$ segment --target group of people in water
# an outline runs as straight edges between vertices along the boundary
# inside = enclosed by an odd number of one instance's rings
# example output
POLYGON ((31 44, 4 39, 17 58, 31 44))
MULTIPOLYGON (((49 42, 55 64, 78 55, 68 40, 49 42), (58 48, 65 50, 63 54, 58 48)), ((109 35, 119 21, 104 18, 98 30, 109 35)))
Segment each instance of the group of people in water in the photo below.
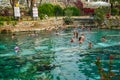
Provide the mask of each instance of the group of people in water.
POLYGON ((75 37, 76 39, 78 38, 78 42, 80 43, 80 44, 84 41, 85 37, 83 32, 79 38, 78 37, 78 32, 76 31, 74 31, 73 34, 73 36, 70 41, 73 42, 74 42, 75 37))
MULTIPOLYGON (((84 32, 83 32, 85 28, 82 26, 81 28, 82 32, 80 36, 79 37, 79 33, 77 29, 76 28, 73 32, 73 36, 70 40, 71 43, 75 42, 77 40, 78 43, 81 44, 86 40, 85 37, 85 36, 84 32)), ((19 46, 17 45, 14 47, 15 53, 18 53, 19 51, 19 46)), ((93 45, 91 41, 88 41, 88 48, 92 48, 93 45)), ((102 42, 105 42, 106 40, 105 36, 102 36, 101 39, 102 42)), ((14 39, 16 35, 17 34, 12 34, 12 37, 10 38, 14 39)), ((32 35, 31 33, 29 36, 33 36, 33 34, 36 34, 35 30, 32 35)), ((59 35, 59 33, 57 29, 56 31, 56 35, 59 35)), ((86 29, 89 31, 91 31, 91 28, 86 29)))
MULTIPOLYGON (((85 36, 83 32, 79 38, 79 34, 78 31, 74 30, 73 32, 73 36, 70 40, 70 42, 74 42, 74 39, 78 39, 78 43, 82 44, 84 42, 85 38, 85 36)), ((92 44, 89 42, 91 45, 92 48, 92 44)))
MULTIPOLYGON (((81 28, 82 32, 80 36, 79 35, 78 31, 76 30, 73 31, 73 36, 70 40, 70 42, 73 42, 71 43, 75 42, 75 39, 77 39, 78 43, 81 44, 85 41, 85 36, 83 31, 85 28, 82 26, 81 28)), ((88 48, 92 48, 93 45, 91 41, 88 41, 88 48)), ((102 42, 105 42, 106 40, 105 36, 102 36, 101 39, 102 42)), ((91 28, 89 28, 86 30, 91 31, 91 28)))

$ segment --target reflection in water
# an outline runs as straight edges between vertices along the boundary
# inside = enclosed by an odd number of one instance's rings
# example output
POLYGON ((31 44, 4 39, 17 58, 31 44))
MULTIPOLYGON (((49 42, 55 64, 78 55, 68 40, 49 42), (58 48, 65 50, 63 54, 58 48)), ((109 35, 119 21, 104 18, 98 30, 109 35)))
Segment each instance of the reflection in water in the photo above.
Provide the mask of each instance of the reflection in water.
MULTIPOLYGON (((120 64, 119 55, 120 57, 120 37, 117 35, 120 35, 119 31, 113 30, 94 30, 90 32, 84 32, 85 36, 85 41, 81 44, 80 45, 77 39, 75 39, 75 42, 71 43, 70 40, 73 34, 71 33, 73 29, 67 29, 58 33, 60 33, 61 34, 57 35, 51 32, 47 33, 45 32, 41 32, 36 35, 29 35, 32 33, 27 33, 23 32, 19 33, 16 33, 15 37, 11 39, 11 33, 10 35, 0 34, 0 79, 17 79, 32 80, 30 79, 37 80, 87 80, 99 80, 99 76, 96 65, 95 66, 96 57, 99 56, 102 60, 103 66, 106 71, 107 69, 107 64, 109 57, 111 53, 114 57, 113 64, 113 68, 114 72, 117 72, 119 68, 120 64), (15 54, 14 48, 16 45, 19 46, 19 54, 15 54), (106 36, 106 42, 101 42, 100 39, 103 35, 106 36), (88 50, 88 42, 91 41, 92 43, 92 48, 88 50)), ((80 36, 81 32, 79 32, 80 36)))

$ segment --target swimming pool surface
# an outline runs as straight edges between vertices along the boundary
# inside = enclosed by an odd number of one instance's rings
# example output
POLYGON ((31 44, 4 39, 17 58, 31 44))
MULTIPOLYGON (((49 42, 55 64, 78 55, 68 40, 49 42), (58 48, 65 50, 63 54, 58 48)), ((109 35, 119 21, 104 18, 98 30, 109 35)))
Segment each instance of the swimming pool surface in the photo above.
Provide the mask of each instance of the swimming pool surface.
MULTIPOLYGON (((107 72, 108 68, 109 56, 112 55, 113 56, 112 65, 112 71, 116 73, 116 74, 120 74, 119 72, 120 66, 120 30, 106 30, 94 29, 91 31, 82 31, 78 28, 77 30, 79 31, 79 37, 83 32, 85 35, 85 41, 81 44, 78 43, 78 39, 74 39, 73 43, 70 42, 70 39, 73 35, 73 29, 68 28, 68 29, 63 30, 59 30, 59 34, 57 35, 56 36, 55 31, 49 32, 44 31, 38 32, 36 33, 38 34, 33 34, 33 32, 24 32, 14 33, 16 34, 14 38, 11 38, 12 34, 0 34, 0 80, 100 80, 100 76, 98 72, 98 69, 95 63, 96 59, 96 57, 100 57, 102 64, 103 69, 107 72), (19 47, 19 51, 17 54, 13 48, 17 45, 19 47), (107 41, 103 42, 100 40, 102 36, 106 36, 106 40, 107 41), (88 47, 88 42, 91 41, 92 43, 92 47, 90 50, 88 47)), ((119 80, 116 76, 111 80, 119 80)))

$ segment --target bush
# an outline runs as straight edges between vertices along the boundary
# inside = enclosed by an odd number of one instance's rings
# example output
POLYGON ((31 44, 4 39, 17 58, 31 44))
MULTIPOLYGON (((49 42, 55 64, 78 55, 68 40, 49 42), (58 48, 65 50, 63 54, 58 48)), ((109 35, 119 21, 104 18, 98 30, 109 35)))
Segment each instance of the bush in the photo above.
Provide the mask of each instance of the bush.
POLYGON ((46 4, 39 5, 38 9, 39 13, 40 20, 41 19, 45 18, 43 16, 47 15, 50 16, 55 16, 53 15, 58 16, 62 16, 63 14, 63 9, 58 5, 53 5, 48 3, 44 3, 46 4))
POLYGON ((68 25, 73 23, 73 20, 69 17, 65 17, 64 19, 63 17, 64 23, 68 25))
POLYGON ((45 14, 44 16, 44 14, 39 14, 39 16, 41 20, 44 19, 45 14))
POLYGON ((0 21, 10 21, 14 19, 10 16, 0 16, 0 21))
POLYGON ((66 10, 65 11, 65 16, 71 17, 73 13, 73 11, 69 9, 68 9, 66 10))
POLYGON ((62 16, 63 14, 63 10, 59 5, 55 5, 54 8, 54 12, 55 16, 62 16))
POLYGON ((95 21, 100 25, 102 23, 103 23, 106 12, 104 11, 103 7, 102 7, 95 9, 94 14, 95 14, 94 17, 95 21))
POLYGON ((0 26, 4 25, 4 22, 2 21, 0 21, 0 26))
POLYGON ((42 15, 44 15, 53 16, 54 14, 54 6, 52 4, 46 3, 45 4, 39 5, 38 9, 39 13, 40 14, 38 14, 40 18, 42 13, 42 15))
POLYGON ((119 9, 117 8, 112 8, 111 10, 111 14, 114 15, 118 15, 119 13, 119 9))
POLYGON ((66 15, 66 11, 71 11, 73 17, 74 16, 79 16, 80 14, 80 10, 78 8, 74 7, 68 7, 64 9, 64 15, 66 15))

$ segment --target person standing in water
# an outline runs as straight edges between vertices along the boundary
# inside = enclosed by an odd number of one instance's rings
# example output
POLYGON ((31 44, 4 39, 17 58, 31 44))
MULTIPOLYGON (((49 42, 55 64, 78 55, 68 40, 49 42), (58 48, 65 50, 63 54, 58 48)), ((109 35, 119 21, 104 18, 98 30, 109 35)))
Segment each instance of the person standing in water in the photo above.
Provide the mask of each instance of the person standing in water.
POLYGON ((82 37, 79 37, 78 43, 79 41, 80 45, 83 41, 82 42, 82 37))
POLYGON ((81 35, 81 40, 84 41, 85 37, 83 32, 81 35))
POLYGON ((80 37, 79 36, 79 40, 78 40, 80 44, 84 41, 85 37, 83 33, 82 33, 80 37))
POLYGON ((78 31, 75 30, 73 33, 74 38, 78 38, 78 31))

